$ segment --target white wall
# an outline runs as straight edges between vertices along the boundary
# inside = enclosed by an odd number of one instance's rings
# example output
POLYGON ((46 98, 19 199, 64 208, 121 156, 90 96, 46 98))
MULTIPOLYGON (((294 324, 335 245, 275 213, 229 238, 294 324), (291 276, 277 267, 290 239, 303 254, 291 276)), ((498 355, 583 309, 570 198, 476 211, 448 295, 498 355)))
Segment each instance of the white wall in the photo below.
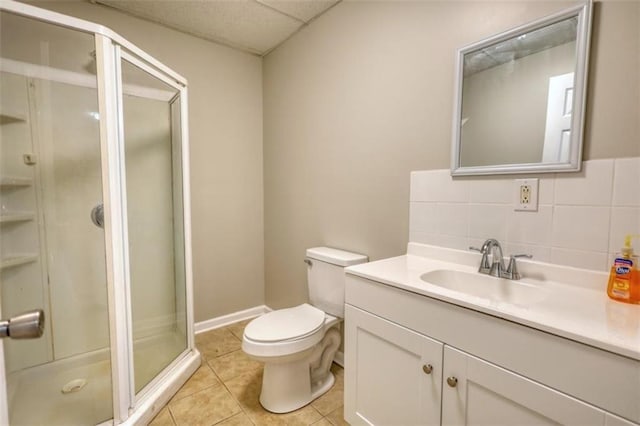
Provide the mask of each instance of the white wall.
MULTIPOLYGON (((496 238, 502 243, 505 256, 518 253, 532 254, 535 260, 597 270, 609 270, 612 256, 622 248, 625 234, 640 234, 640 157, 632 158, 590 160, 583 163, 583 170, 579 173, 551 174, 539 175, 539 207, 537 212, 514 211, 516 199, 516 187, 513 176, 455 179, 451 178, 449 169, 413 172, 411 176, 410 219, 410 241, 430 244, 466 250, 470 246, 480 247, 486 238, 496 238)), ((636 249, 640 252, 640 244, 636 243, 636 249)))
POLYGON ((255 306, 264 303, 263 197, 262 172, 262 62, 260 58, 127 15, 106 7, 85 2, 63 1, 41 1, 34 5, 104 25, 117 32, 188 79, 189 85, 189 122, 190 128, 195 310, 196 322, 255 306))

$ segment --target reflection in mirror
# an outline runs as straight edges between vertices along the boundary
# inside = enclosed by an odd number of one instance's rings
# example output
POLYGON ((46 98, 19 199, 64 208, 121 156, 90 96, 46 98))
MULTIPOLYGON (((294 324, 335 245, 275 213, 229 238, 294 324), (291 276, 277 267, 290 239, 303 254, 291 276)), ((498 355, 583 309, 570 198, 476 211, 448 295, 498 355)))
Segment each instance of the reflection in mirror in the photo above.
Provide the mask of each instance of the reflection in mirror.
POLYGON ((459 54, 459 80, 455 118, 452 175, 558 171, 579 170, 582 138, 582 121, 585 87, 589 4, 579 8, 575 8, 460 49, 459 54))

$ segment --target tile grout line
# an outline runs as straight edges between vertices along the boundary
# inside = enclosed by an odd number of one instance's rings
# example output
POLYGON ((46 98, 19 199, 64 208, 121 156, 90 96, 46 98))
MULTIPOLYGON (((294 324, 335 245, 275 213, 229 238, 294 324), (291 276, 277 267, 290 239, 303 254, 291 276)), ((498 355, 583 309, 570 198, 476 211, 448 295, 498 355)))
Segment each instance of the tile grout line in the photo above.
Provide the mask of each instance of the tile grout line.
POLYGON ((233 414, 220 420, 217 422, 212 424, 211 426, 218 425, 223 422, 233 417, 234 417, 239 414, 242 413, 244 414, 241 407, 239 406, 240 407, 240 411, 233 414))
POLYGON ((174 401, 173 401, 173 397, 167 405, 167 406, 170 410, 170 405, 171 401, 176 403, 185 399, 193 396, 199 393, 212 388, 222 385, 222 382, 211 385, 209 385, 197 390, 174 401))
MULTIPOLYGON (((240 401, 231 391, 227 385, 227 383, 218 376, 214 370, 214 373, 218 378, 223 386, 236 402, 240 408, 241 412, 246 416, 253 425, 256 425, 256 423, 245 409, 243 405, 240 401)), ((241 341, 235 334, 229 331, 237 340, 241 341)), ((241 376, 243 375, 241 374, 233 378, 228 379, 229 381, 241 376)), ((210 367, 212 370, 214 369, 210 367)), ((208 359, 207 362, 208 365, 208 359)), ((233 323, 236 324, 238 323, 233 323)))
POLYGON ((236 402, 240 408, 242 413, 246 414, 245 415, 253 425, 257 425, 256 424, 249 414, 245 411, 245 409, 240 401, 231 391, 225 382, 222 382, 222 384, 232 397, 236 402))
POLYGON ((167 410, 172 421, 174 425, 174 426, 178 426, 178 424, 169 406, 169 404, 167 404, 167 410))
POLYGON ((613 225, 613 210, 614 200, 613 196, 615 188, 617 162, 615 158, 613 161, 613 167, 611 179, 609 206, 609 217, 607 241, 607 245, 606 249, 607 253, 607 258, 604 267, 606 271, 609 267, 608 263, 611 261, 610 257, 611 257, 610 253, 612 249, 613 245, 612 237, 613 225))

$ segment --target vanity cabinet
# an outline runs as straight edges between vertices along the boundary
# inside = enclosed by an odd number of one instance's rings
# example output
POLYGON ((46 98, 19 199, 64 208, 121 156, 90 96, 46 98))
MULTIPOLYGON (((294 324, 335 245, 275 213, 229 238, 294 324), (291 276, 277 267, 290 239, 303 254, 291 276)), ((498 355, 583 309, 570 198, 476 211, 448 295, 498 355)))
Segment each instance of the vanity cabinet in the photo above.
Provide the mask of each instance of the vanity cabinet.
POLYGON ((442 365, 443 344, 439 342, 383 319, 347 305, 345 314, 347 327, 345 331, 346 356, 350 358, 345 360, 351 380, 350 392, 345 395, 345 415, 349 424, 400 425, 440 424, 442 365), (347 417, 348 410, 352 415, 347 417))
POLYGON ((484 314, 355 276, 347 275, 345 322, 345 418, 350 424, 399 425, 542 425, 550 424, 626 426, 637 424, 621 417, 633 418, 638 415, 640 376, 638 362, 484 314), (608 369, 611 374, 601 374, 608 369))
POLYGON ((451 425, 544 425, 559 424, 572 425, 604 425, 604 413, 600 410, 571 397, 461 351, 445 346, 444 355, 444 368, 445 380, 443 384, 442 415, 442 424, 451 425))

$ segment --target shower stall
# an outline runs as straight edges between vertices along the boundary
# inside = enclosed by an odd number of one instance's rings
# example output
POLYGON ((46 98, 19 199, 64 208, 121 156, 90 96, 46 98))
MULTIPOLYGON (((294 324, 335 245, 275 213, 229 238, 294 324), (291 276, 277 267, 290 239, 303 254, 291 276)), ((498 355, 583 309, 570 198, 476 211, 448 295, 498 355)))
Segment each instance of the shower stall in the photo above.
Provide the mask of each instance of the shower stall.
POLYGON ((0 3, 0 319, 0 333, 4 337, 0 346, 0 424, 15 425, 132 424, 148 422, 201 363, 193 338, 186 80, 119 35, 102 26, 21 3, 5 0, 0 3), (25 312, 44 314, 44 329, 37 316, 18 317, 25 312), (29 334, 42 336, 38 338, 20 339, 29 334))

